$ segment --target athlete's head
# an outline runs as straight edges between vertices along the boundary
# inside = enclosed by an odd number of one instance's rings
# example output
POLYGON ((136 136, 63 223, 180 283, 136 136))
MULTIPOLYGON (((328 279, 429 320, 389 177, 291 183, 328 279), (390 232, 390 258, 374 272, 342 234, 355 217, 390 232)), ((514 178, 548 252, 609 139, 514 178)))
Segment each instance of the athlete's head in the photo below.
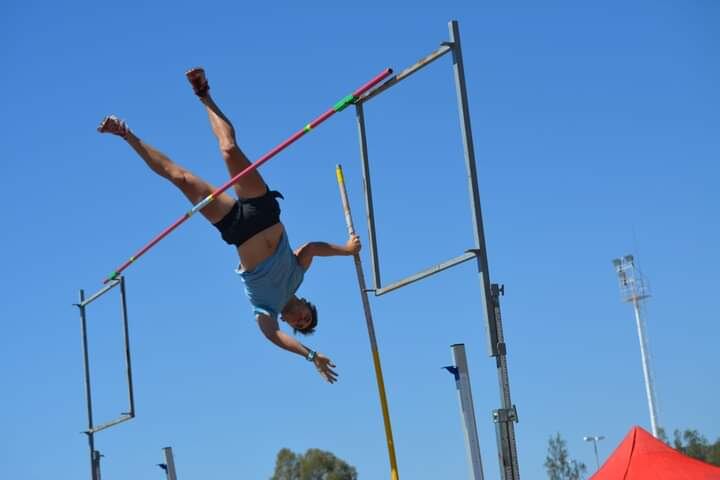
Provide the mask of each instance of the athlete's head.
POLYGON ((304 298, 293 297, 283 309, 281 313, 281 318, 293 328, 294 332, 299 332, 304 335, 308 335, 314 332, 318 322, 317 308, 314 305, 304 298))

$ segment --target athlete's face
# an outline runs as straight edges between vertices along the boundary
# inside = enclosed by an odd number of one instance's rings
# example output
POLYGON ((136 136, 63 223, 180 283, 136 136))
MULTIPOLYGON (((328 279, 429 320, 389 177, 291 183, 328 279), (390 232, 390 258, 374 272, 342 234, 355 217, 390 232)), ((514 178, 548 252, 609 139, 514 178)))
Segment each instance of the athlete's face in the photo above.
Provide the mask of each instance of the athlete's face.
POLYGON ((288 310, 282 311, 282 318, 292 327, 297 330, 303 330, 310 326, 312 322, 312 312, 305 302, 297 302, 299 303, 288 310))

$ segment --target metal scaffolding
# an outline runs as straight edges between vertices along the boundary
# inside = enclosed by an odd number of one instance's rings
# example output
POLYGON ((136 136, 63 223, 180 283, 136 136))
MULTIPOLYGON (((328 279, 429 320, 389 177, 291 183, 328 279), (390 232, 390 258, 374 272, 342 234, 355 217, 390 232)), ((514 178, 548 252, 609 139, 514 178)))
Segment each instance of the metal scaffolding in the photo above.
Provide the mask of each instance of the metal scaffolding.
POLYGON ((79 303, 73 304, 78 308, 80 313, 84 371, 85 390, 88 422, 88 429, 84 432, 88 438, 92 480, 100 480, 101 476, 100 469, 100 459, 102 455, 95 447, 95 434, 111 427, 130 420, 135 417, 135 409, 130 348, 130 342, 127 309, 125 281, 123 276, 119 276, 86 300, 84 290, 79 290, 79 303), (120 304, 123 328, 127 391, 128 399, 128 409, 116 418, 97 425, 94 423, 93 412, 93 402, 91 384, 91 376, 87 321, 87 309, 90 304, 118 286, 120 287, 120 304))
POLYGON ((361 96, 355 104, 363 179, 363 185, 369 237, 369 245, 374 286, 372 290, 376 296, 381 296, 467 261, 475 260, 479 276, 483 313, 487 334, 487 346, 490 357, 495 357, 500 388, 501 408, 492 411, 496 429, 500 467, 503 480, 519 480, 519 473, 514 424, 518 419, 516 407, 512 404, 507 363, 507 350, 503 335, 499 298, 504 292, 504 287, 490 282, 490 278, 483 225, 476 166, 458 22, 453 20, 449 24, 449 41, 441 43, 440 47, 413 65, 393 76, 377 88, 361 96), (380 266, 372 189, 364 104, 451 52, 458 106, 473 224, 475 245, 461 255, 384 286, 381 283, 380 266))
POLYGON ((654 380, 650 363, 650 356, 647 337, 645 321, 642 313, 644 300, 650 296, 648 287, 632 255, 626 255, 621 258, 614 259, 613 263, 618 277, 622 300, 633 305, 640 346, 642 367, 650 416, 652 433, 655 438, 659 438, 659 429, 654 380))

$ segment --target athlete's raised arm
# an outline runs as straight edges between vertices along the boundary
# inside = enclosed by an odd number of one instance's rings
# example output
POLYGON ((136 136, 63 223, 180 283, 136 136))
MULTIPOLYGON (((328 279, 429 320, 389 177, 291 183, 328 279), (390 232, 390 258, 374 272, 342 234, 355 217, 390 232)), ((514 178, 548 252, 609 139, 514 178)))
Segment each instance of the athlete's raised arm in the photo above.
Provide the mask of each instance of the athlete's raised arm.
POLYGON ((314 257, 319 256, 327 257, 328 256, 347 256, 357 254, 361 248, 361 244, 358 235, 352 235, 347 241, 345 245, 337 245, 324 242, 310 242, 302 246, 295 251, 295 254, 301 267, 307 271, 314 257))

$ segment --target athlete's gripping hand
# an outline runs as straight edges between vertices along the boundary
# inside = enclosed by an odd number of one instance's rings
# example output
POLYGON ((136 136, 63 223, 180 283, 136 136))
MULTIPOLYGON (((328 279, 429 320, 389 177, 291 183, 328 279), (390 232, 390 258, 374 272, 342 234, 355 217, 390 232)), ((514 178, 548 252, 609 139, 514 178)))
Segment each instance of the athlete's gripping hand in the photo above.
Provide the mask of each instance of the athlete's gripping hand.
POLYGON ((318 352, 314 358, 313 362, 319 373, 326 381, 332 384, 337 381, 338 374, 333 370, 337 366, 329 358, 318 352))
POLYGON ((361 248, 361 244, 358 235, 352 234, 346 243, 346 249, 349 255, 354 255, 358 254, 361 248))

